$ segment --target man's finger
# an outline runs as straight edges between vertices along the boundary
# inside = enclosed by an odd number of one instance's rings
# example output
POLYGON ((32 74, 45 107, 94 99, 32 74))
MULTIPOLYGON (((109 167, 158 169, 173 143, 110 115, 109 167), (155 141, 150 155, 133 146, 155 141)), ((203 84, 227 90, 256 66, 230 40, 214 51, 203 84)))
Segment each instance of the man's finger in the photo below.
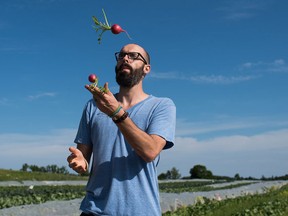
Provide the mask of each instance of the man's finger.
POLYGON ((104 85, 104 91, 105 93, 109 93, 110 92, 108 87, 108 83, 107 81, 104 85))
POLYGON ((69 151, 76 156, 78 156, 80 152, 80 150, 74 147, 69 147, 69 151))

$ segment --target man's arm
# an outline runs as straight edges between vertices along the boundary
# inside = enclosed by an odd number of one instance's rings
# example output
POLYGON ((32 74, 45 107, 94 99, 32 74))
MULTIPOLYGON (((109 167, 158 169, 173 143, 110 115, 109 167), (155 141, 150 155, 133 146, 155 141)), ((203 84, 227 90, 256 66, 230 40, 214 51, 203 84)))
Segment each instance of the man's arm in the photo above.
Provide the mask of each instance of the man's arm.
MULTIPOLYGON (((125 120, 119 123, 116 123, 122 133, 127 141, 141 158, 147 162, 150 162, 154 160, 164 147, 166 144, 166 140, 158 135, 152 134, 148 134, 144 131, 137 127, 133 121, 128 117, 125 120)), ((92 88, 88 85, 85 87, 92 93, 95 100, 97 104, 97 106, 102 112, 108 114, 106 115, 111 115, 119 106, 119 104, 112 93, 108 89, 108 83, 105 83, 104 88, 107 90, 105 94, 98 88, 92 88)), ((122 109, 116 114, 115 118, 120 118, 126 112, 122 109)))
MULTIPOLYGON (((147 162, 150 162, 154 160, 164 147, 166 143, 166 140, 160 136, 152 134, 150 135, 145 132, 136 126, 132 120, 128 117, 126 119, 121 122, 116 124, 124 136, 125 138, 131 146, 140 157, 147 162)), ((119 114, 121 117, 124 113, 123 109, 119 114)))

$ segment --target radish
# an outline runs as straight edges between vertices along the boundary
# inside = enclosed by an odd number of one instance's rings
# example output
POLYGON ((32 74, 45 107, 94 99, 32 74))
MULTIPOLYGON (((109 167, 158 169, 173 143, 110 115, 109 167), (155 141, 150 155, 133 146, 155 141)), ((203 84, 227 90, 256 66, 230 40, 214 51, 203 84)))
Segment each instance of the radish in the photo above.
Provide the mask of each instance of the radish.
POLYGON ((95 74, 91 74, 88 76, 88 80, 91 82, 90 86, 93 87, 91 86, 96 87, 97 87, 98 83, 98 79, 96 75, 95 74))
POLYGON ((122 32, 126 32, 121 28, 121 26, 117 24, 115 24, 111 26, 111 30, 113 34, 118 34, 122 32))
POLYGON ((93 89, 93 88, 98 87, 100 90, 101 91, 104 93, 108 93, 109 91, 110 90, 103 88, 105 87, 98 86, 98 78, 95 74, 91 74, 88 76, 88 80, 92 83, 88 86, 93 89))
POLYGON ((91 83, 95 83, 96 80, 98 80, 96 75, 94 74, 90 74, 88 78, 88 79, 91 83))
POLYGON ((128 38, 131 39, 131 38, 126 30, 123 30, 120 25, 116 24, 115 24, 111 26, 111 32, 114 34, 118 34, 122 32, 125 32, 128 38))
POLYGON ((101 43, 102 35, 105 31, 109 30, 114 34, 118 34, 122 32, 125 32, 128 38, 131 39, 131 38, 127 32, 126 30, 122 29, 121 25, 115 24, 111 26, 109 25, 106 14, 105 13, 104 9, 102 9, 103 15, 104 15, 105 23, 100 22, 95 16, 92 16, 92 18, 96 26, 98 26, 99 27, 94 27, 97 33, 100 29, 101 30, 101 34, 100 32, 98 39, 99 44, 101 43))

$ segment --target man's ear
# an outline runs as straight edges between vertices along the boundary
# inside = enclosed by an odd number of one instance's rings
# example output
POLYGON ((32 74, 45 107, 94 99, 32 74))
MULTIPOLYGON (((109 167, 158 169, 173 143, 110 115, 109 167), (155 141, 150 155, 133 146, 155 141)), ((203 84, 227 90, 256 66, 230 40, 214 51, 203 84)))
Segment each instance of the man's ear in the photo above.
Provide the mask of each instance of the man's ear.
POLYGON ((151 69, 151 65, 150 64, 146 64, 144 67, 144 72, 146 76, 150 71, 151 69))

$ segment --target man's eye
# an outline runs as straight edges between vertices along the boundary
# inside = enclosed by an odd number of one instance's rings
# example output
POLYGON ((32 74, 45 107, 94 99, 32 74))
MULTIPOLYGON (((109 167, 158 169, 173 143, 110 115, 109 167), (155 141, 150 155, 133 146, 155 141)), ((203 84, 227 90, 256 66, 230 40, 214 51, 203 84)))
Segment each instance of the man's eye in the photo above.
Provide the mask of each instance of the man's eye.
POLYGON ((124 53, 119 53, 119 57, 120 59, 124 58, 126 54, 124 53))
POLYGON ((129 54, 129 58, 134 59, 136 59, 138 57, 137 53, 129 53, 128 56, 129 54))

